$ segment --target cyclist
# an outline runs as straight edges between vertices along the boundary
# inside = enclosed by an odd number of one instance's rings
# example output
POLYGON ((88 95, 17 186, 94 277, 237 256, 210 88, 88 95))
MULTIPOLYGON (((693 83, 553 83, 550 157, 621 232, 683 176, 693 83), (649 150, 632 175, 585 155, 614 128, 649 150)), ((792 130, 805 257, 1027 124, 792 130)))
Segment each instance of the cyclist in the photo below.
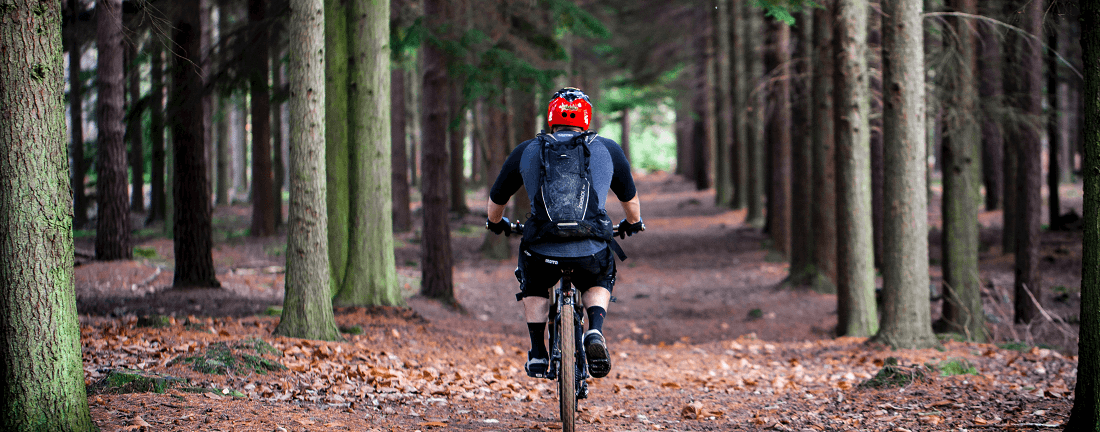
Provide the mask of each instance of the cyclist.
POLYGON ((570 280, 581 293, 590 325, 583 339, 590 374, 597 379, 606 376, 611 370, 611 358, 602 329, 614 284, 616 272, 613 249, 623 258, 620 248, 614 243, 611 222, 604 209, 608 190, 612 191, 621 203, 626 217, 620 223, 620 238, 645 230, 640 211, 640 203, 627 158, 618 143, 588 132, 593 108, 588 97, 579 89, 568 87, 557 91, 548 103, 547 122, 550 131, 522 143, 512 151, 490 191, 487 207, 487 228, 497 234, 509 234, 509 220, 503 217, 506 203, 524 185, 533 208, 525 225, 516 274, 521 286, 516 299, 522 301, 532 346, 524 369, 530 377, 544 378, 549 364, 544 335, 548 319, 550 290, 561 277, 563 269, 571 270, 570 280), (582 153, 584 169, 569 171, 556 168, 557 159, 567 158, 564 151, 545 158, 546 149, 562 143, 580 143, 588 149, 582 153), (559 214, 560 206, 586 207, 581 220, 555 224, 553 214, 559 214), (561 232, 577 226, 588 228, 563 234, 561 232), (563 190, 563 183, 569 196, 553 196, 563 190), (584 187, 569 189, 579 183, 584 187), (558 183, 548 187, 550 180, 558 183))

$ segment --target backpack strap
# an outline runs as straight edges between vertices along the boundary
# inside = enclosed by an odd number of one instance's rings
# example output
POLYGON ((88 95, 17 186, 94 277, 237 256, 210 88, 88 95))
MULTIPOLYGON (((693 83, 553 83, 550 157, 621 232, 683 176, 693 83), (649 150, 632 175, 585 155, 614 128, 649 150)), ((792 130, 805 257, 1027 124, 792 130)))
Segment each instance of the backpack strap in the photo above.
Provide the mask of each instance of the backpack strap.
POLYGON ((611 239, 610 246, 611 250, 617 255, 620 261, 624 261, 628 258, 624 251, 614 238, 611 239))

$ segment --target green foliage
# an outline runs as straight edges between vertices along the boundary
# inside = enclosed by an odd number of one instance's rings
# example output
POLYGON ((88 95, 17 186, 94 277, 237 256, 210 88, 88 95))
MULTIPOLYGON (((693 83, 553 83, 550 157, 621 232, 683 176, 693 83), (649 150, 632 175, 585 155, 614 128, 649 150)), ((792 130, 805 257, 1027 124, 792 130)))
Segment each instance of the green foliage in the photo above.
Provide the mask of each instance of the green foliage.
POLYGON ((954 358, 941 362, 935 366, 935 369, 939 371, 941 376, 970 375, 978 375, 977 369, 966 360, 961 358, 954 358))
POLYGON ((766 16, 772 17, 789 25, 794 25, 796 20, 793 15, 807 8, 820 8, 823 6, 812 0, 754 0, 753 5, 764 10, 766 16))
POLYGON ((152 392, 163 394, 173 385, 183 383, 183 379, 161 374, 137 370, 125 369, 109 371, 103 378, 89 386, 88 392, 92 394, 124 394, 129 393, 152 392))
POLYGON ((759 319, 763 317, 763 313, 761 309, 757 308, 750 310, 748 314, 749 319, 754 320, 759 319))
POLYGON ((890 357, 885 360, 883 368, 872 378, 858 385, 862 388, 904 387, 914 382, 925 381, 928 377, 929 371, 926 367, 918 365, 910 366, 902 366, 898 364, 898 360, 894 357, 890 357))
POLYGON ((281 316, 282 312, 282 308, 277 306, 268 306, 265 310, 263 314, 267 316, 272 316, 276 317, 281 316))
POLYGON ((359 335, 363 333, 362 327, 358 326, 338 326, 339 330, 342 334, 346 334, 359 335))
POLYGON ((255 355, 244 353, 243 350, 250 350, 262 355, 266 354, 278 356, 282 354, 266 343, 258 339, 250 339, 231 346, 223 342, 211 344, 206 351, 199 355, 186 357, 177 357, 168 365, 189 364, 192 370, 202 373, 223 375, 231 372, 246 371, 265 374, 269 371, 286 370, 285 366, 277 362, 255 355))
POLYGON ((135 246, 132 252, 133 256, 142 258, 151 259, 156 259, 158 256, 157 252, 155 248, 147 248, 143 247, 135 246))
POLYGON ((169 327, 171 324, 171 318, 163 315, 153 315, 151 316, 143 316, 139 317, 136 323, 136 327, 153 328, 160 328, 169 327))
POLYGON ((1012 342, 1008 342, 996 345, 1001 349, 1022 352, 1026 352, 1030 350, 1031 346, 1023 342, 1017 341, 1012 342))

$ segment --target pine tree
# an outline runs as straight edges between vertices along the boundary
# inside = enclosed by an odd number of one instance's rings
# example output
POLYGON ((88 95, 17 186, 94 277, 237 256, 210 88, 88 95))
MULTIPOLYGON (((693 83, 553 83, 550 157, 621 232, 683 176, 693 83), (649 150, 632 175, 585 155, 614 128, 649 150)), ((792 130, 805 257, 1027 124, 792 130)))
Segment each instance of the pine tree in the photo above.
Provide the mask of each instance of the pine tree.
POLYGON ((0 392, 0 429, 8 431, 97 431, 90 415, 84 382, 73 271, 72 209, 66 155, 60 1, 15 1, 6 1, 0 12, 4 23, 0 28, 0 104, 6 113, 0 116, 0 190, 0 338, 0 370, 5 387, 0 392))
POLYGON ((124 128, 124 56, 122 14, 121 0, 100 0, 96 10, 98 62, 97 67, 97 126, 99 133, 99 147, 97 153, 97 199, 98 209, 95 248, 96 259, 111 260, 128 259, 132 257, 127 186, 125 133, 124 128))

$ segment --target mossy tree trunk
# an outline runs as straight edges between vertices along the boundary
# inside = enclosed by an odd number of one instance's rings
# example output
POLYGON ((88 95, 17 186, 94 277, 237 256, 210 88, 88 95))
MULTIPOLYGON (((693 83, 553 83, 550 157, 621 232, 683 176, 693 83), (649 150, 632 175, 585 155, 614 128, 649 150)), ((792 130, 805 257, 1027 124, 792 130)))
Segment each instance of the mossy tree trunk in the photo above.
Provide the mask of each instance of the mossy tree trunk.
POLYGON ((391 186, 390 109, 378 109, 389 105, 390 99, 389 5, 389 0, 354 0, 349 9, 348 119, 349 165, 349 220, 347 268, 343 285, 333 300, 334 304, 341 306, 404 305, 397 281, 394 251, 391 186))
POLYGON ((326 95, 325 106, 326 125, 325 129, 327 202, 328 224, 328 246, 331 294, 336 295, 343 285, 347 268, 350 199, 349 194, 349 182, 348 109, 348 46, 347 7, 344 0, 324 0, 325 70, 324 74, 326 95))
POLYGON ((325 4, 320 0, 291 0, 287 31, 290 41, 288 75, 290 87, 289 107, 290 129, 290 199, 287 228, 287 254, 285 296, 281 320, 274 331, 276 335, 319 340, 340 340, 340 335, 334 319, 329 281, 327 213, 326 195, 325 92, 325 4))
POLYGON ((113 260, 128 259, 132 257, 127 186, 127 162, 124 121, 124 96, 125 92, 123 30, 121 0, 100 0, 97 4, 97 128, 99 132, 96 169, 97 173, 97 220, 95 246, 96 260, 113 260))
POLYGON ((97 431, 91 418, 85 391, 73 274, 72 206, 65 136, 61 1, 6 1, 0 17, 0 101, 5 114, 0 116, 0 185, 0 268, 0 336, 5 341, 0 347, 0 370, 5 384, 0 392, 0 429, 11 431, 97 431))
POLYGON ((812 202, 813 224, 813 263, 816 269, 828 279, 829 283, 835 285, 837 278, 836 254, 837 248, 835 150, 833 82, 835 58, 832 45, 835 1, 830 0, 822 3, 824 7, 813 9, 814 20, 813 29, 815 45, 813 56, 813 97, 814 109, 812 125, 813 147, 813 168, 812 181, 814 185, 812 202))
POLYGON ((883 308, 881 329, 875 339, 896 348, 915 349, 931 347, 938 342, 932 332, 928 295, 929 277, 926 173, 923 30, 921 24, 922 1, 918 0, 901 0, 883 2, 883 104, 884 163, 887 174, 884 184, 884 200, 885 204, 883 250, 883 308))
POLYGON ((1083 113, 1083 143, 1084 157, 1082 173, 1084 177, 1084 228, 1082 256, 1082 269, 1078 369, 1074 403, 1069 419, 1065 424, 1064 431, 1100 431, 1100 315, 1095 312, 1100 309, 1100 0, 1082 0, 1081 5, 1081 30, 1080 43, 1083 55, 1084 82, 1082 92, 1084 106, 1083 113))
POLYGON ((204 77, 201 66, 204 62, 202 38, 204 20, 202 14, 206 9, 206 0, 179 3, 181 8, 174 24, 174 53, 173 82, 170 119, 173 144, 173 171, 172 186, 174 214, 174 250, 176 263, 173 286, 178 287, 219 287, 212 258, 212 216, 210 184, 207 171, 204 94, 204 77))
MULTIPOLYGON (((952 111, 947 117, 947 128, 953 132, 944 138, 942 235, 944 296, 943 319, 949 331, 965 335, 968 340, 985 341, 984 313, 982 307, 978 261, 979 256, 978 207, 981 201, 980 148, 980 118, 973 118, 977 112, 977 93, 975 83, 976 59, 973 20, 961 18, 949 18, 956 35, 954 39, 961 63, 955 74, 946 78, 948 99, 945 109, 952 111)), ((959 12, 973 14, 977 12, 976 0, 954 0, 950 7, 959 12)))
POLYGON ((869 79, 866 60, 868 7, 865 2, 856 0, 839 0, 835 13, 833 46, 836 58, 834 81, 836 161, 838 304, 838 335, 871 336, 878 331, 878 323, 874 296, 875 276, 873 252, 871 194, 869 108, 869 79))
POLYGON ((794 57, 801 60, 796 63, 795 73, 799 78, 795 81, 796 95, 791 101, 797 101, 792 108, 792 133, 791 174, 789 182, 791 189, 790 213, 791 217, 790 244, 790 273, 792 282, 802 284, 811 280, 815 273, 812 263, 813 239, 814 241, 812 217, 813 191, 817 186, 812 182, 813 165, 812 161, 813 149, 813 135, 807 130, 807 125, 811 125, 814 108, 812 94, 812 71, 811 54, 813 50, 813 28, 812 11, 806 10, 799 18, 797 25, 797 50, 794 57))

